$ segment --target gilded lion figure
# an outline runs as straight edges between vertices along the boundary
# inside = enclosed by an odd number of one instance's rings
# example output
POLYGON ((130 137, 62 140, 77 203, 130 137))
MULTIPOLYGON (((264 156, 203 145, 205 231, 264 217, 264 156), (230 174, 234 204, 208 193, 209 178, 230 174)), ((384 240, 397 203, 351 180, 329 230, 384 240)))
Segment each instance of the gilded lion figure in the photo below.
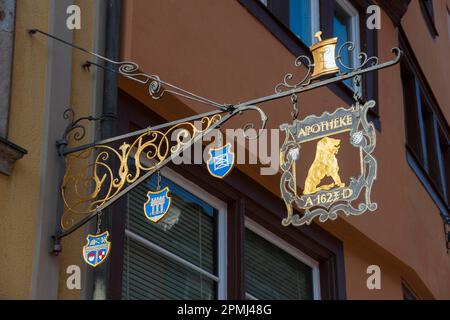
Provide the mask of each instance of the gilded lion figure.
POLYGON ((318 191, 324 190, 328 190, 334 187, 343 187, 346 185, 341 180, 339 173, 339 167, 336 155, 338 153, 340 146, 340 139, 336 139, 328 137, 323 137, 317 144, 317 146, 315 158, 309 170, 305 181, 304 194, 312 194, 318 191), (331 177, 334 181, 334 183, 325 185, 318 187, 319 183, 326 177, 331 177))

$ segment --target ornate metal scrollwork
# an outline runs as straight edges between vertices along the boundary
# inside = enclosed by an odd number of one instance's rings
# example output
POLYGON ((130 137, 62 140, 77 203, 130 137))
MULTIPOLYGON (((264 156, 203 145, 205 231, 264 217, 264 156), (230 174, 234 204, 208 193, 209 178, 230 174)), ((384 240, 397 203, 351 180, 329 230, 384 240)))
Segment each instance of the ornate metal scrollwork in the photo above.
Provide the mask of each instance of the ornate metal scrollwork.
MULTIPOLYGON (((375 101, 370 101, 363 105, 357 103, 349 109, 340 108, 331 114, 327 112, 320 117, 310 116, 301 121, 295 120, 292 125, 284 124, 280 127, 287 134, 280 153, 282 175, 280 183, 281 194, 286 204, 288 215, 281 223, 286 226, 290 224, 297 226, 305 224, 310 224, 315 217, 319 217, 319 221, 323 222, 329 219, 335 220, 340 212, 346 215, 361 215, 367 210, 372 211, 376 210, 378 204, 371 202, 371 194, 372 186, 377 174, 377 163, 372 154, 376 144, 376 135, 374 127, 367 119, 367 110, 375 106, 375 101), (319 190, 310 195, 298 195, 296 180, 296 162, 300 156, 301 144, 306 142, 301 136, 300 132, 305 125, 316 125, 322 121, 329 121, 344 116, 348 121, 344 130, 349 132, 349 138, 352 145, 360 149, 361 157, 361 173, 359 177, 351 177, 347 188, 339 187, 333 189, 319 190), (305 210, 301 216, 292 212, 294 203, 300 209, 305 210), (364 192, 364 202, 359 203, 357 207, 353 207, 353 202, 359 199, 364 192), (312 199, 318 199, 317 203, 312 201, 312 199), (335 198, 328 199, 330 195, 335 198)), ((325 134, 321 133, 313 135, 307 141, 342 132, 332 130, 325 134)))
POLYGON ((266 124, 267 116, 259 107, 251 105, 238 108, 230 106, 229 112, 215 111, 175 121, 171 123, 109 139, 105 143, 99 142, 69 149, 64 151, 66 162, 66 172, 62 182, 61 193, 64 204, 64 209, 60 224, 64 231, 71 230, 81 221, 85 221, 90 216, 100 211, 127 192, 129 188, 142 182, 145 177, 161 168, 172 158, 188 148, 196 141, 213 129, 218 127, 236 114, 250 110, 259 112, 263 129, 266 124), (111 145, 120 141, 122 145, 111 145))
POLYGON ((353 42, 349 41, 341 45, 338 51, 336 58, 337 63, 340 67, 341 71, 347 71, 349 72, 363 69, 364 68, 374 66, 379 64, 379 58, 375 56, 370 57, 364 52, 359 52, 357 55, 358 62, 355 61, 355 66, 350 66, 344 63, 343 58, 343 50, 347 50, 348 54, 352 56, 356 46, 353 42))
POLYGON ((121 75, 146 86, 149 94, 153 99, 157 100, 163 97, 167 92, 181 97, 212 106, 219 109, 226 110, 228 105, 222 104, 190 92, 163 80, 157 75, 147 74, 139 71, 139 66, 136 62, 122 61, 115 61, 102 57, 103 60, 108 62, 117 67, 117 70, 110 69, 91 61, 87 61, 86 66, 88 67, 92 65, 121 75))
POLYGON ((139 66, 137 63, 128 61, 115 61, 96 53, 71 43, 41 30, 37 29, 30 29, 28 31, 30 35, 41 34, 79 50, 99 59, 104 62, 107 62, 117 67, 117 70, 113 70, 91 61, 87 61, 84 65, 85 69, 89 69, 89 66, 93 65, 109 71, 114 72, 135 81, 148 86, 148 91, 151 97, 155 99, 159 99, 167 92, 195 101, 215 107, 222 110, 226 110, 226 105, 216 102, 183 89, 168 82, 163 81, 156 75, 150 75, 145 73, 139 72, 139 66), (163 88, 162 85, 163 85, 170 89, 163 88))
MULTIPOLYGON (((354 65, 349 65, 344 62, 344 51, 347 51, 350 56, 353 56, 353 53, 356 48, 355 44, 351 40, 341 45, 337 51, 337 56, 331 55, 330 56, 332 60, 327 63, 331 65, 337 65, 339 70, 335 75, 333 82, 342 81, 341 77, 346 76, 346 78, 353 78, 366 72, 374 70, 373 67, 380 67, 376 69, 381 69, 397 63, 400 59, 402 51, 396 47, 391 50, 397 57, 392 61, 381 64, 379 62, 379 58, 375 56, 368 56, 368 54, 364 52, 358 52, 356 56, 358 61, 355 61, 354 65)), ((323 57, 324 60, 319 62, 317 61, 312 62, 308 56, 303 55, 296 58, 293 65, 297 68, 304 66, 306 69, 306 74, 297 82, 291 82, 294 77, 293 73, 286 73, 282 81, 275 86, 275 93, 285 93, 288 91, 294 93, 300 92, 300 90, 293 92, 292 91, 300 88, 303 92, 318 82, 320 82, 319 77, 315 78, 312 77, 315 67, 326 68, 323 64, 326 64, 326 57, 323 57)))
POLYGON ((63 153, 63 149, 68 145, 68 140, 70 135, 72 135, 75 141, 80 141, 84 138, 86 133, 86 129, 82 122, 87 121, 100 121, 106 118, 105 116, 100 117, 96 117, 92 116, 81 117, 77 119, 74 111, 72 108, 69 108, 64 111, 63 116, 64 120, 68 120, 68 125, 67 125, 62 138, 56 141, 57 148, 60 155, 64 154, 63 153))
POLYGON ((268 118, 267 116, 262 109, 257 106, 249 106, 244 108, 246 109, 244 110, 253 110, 258 112, 260 116, 261 123, 261 127, 259 129, 255 129, 254 125, 253 123, 249 123, 245 124, 243 128, 244 136, 247 140, 253 140, 258 139, 262 132, 265 128, 267 123, 268 118), (257 134, 253 137, 250 136, 246 133, 248 129, 253 129, 257 131, 257 134))
POLYGON ((161 98, 166 91, 162 87, 162 81, 159 76, 155 75, 151 75, 139 72, 139 66, 137 63, 125 61, 123 62, 109 61, 118 67, 118 73, 121 75, 140 83, 148 86, 148 92, 152 98, 156 100, 161 98))
POLYGON ((71 227, 77 218, 97 211, 109 201, 115 197, 128 185, 135 183, 142 174, 159 168, 164 161, 190 144, 200 135, 213 125, 222 119, 221 113, 201 118, 198 124, 183 122, 176 124, 164 131, 150 129, 130 142, 126 141, 117 148, 107 145, 95 145, 77 152, 71 153, 66 156, 67 166, 61 189, 64 206, 64 210, 60 225, 65 230, 71 227), (111 164, 117 162, 117 169, 111 164))
POLYGON ((303 55, 296 58, 293 65, 297 68, 301 68, 302 66, 306 67, 306 73, 303 78, 299 81, 295 83, 290 83, 294 76, 292 73, 288 73, 284 76, 283 81, 275 86, 275 92, 280 93, 284 91, 289 89, 293 89, 308 85, 311 81, 311 73, 312 75, 314 65, 311 60, 308 56, 303 55))

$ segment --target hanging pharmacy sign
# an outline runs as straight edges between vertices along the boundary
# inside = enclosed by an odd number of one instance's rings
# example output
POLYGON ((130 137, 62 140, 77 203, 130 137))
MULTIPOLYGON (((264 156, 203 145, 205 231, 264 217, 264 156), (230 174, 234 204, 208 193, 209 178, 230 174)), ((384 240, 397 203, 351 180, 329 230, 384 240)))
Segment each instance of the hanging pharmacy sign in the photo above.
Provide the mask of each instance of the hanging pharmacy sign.
POLYGON ((294 110, 292 124, 284 123, 279 127, 285 134, 285 140, 280 151, 280 165, 282 172, 280 184, 280 191, 287 208, 287 216, 281 223, 286 226, 291 224, 297 226, 311 223, 317 216, 320 222, 337 219, 339 212, 348 215, 360 215, 367 211, 377 210, 377 204, 371 201, 371 189, 377 173, 377 162, 373 155, 376 143, 376 134, 374 126, 367 118, 367 111, 375 106, 375 101, 362 102, 361 74, 374 69, 388 66, 398 61, 401 52, 395 48, 398 59, 384 65, 378 65, 378 57, 368 57, 364 52, 357 55, 360 61, 357 67, 348 66, 343 61, 343 50, 347 50, 349 57, 356 46, 350 42, 344 43, 336 53, 337 38, 321 40, 321 31, 315 34, 319 41, 310 47, 314 62, 313 64, 307 56, 301 56, 296 61, 296 66, 300 66, 304 61, 308 72, 301 82, 292 85, 287 82, 292 79, 292 74, 286 75, 283 82, 276 86, 276 91, 281 91, 285 88, 311 87, 315 85, 311 80, 325 76, 334 75, 334 79, 343 80, 351 77, 354 93, 354 103, 349 109, 342 108, 324 113, 320 116, 311 115, 302 120, 296 120, 298 111, 296 95, 291 96, 294 110), (340 151, 345 143, 357 149, 356 157, 350 160, 354 168, 360 168, 355 176, 343 177, 340 165, 343 156, 340 151), (296 164, 304 159, 303 146, 309 145, 310 160, 303 163, 304 172, 298 172, 296 164), (294 214, 294 208, 301 212, 294 214), (299 177, 303 177, 302 181, 298 181, 299 177))
POLYGON ((283 225, 297 225, 308 224, 317 216, 322 223, 328 219, 336 219, 339 212, 349 215, 360 215, 367 210, 374 211, 378 206, 370 200, 371 187, 376 177, 377 163, 372 154, 376 141, 376 134, 373 124, 367 121, 367 110, 375 106, 374 100, 362 105, 358 103, 347 109, 340 108, 332 113, 326 112, 320 116, 309 116, 300 121, 296 120, 291 124, 281 124, 280 129, 285 132, 286 137, 280 152, 280 164, 282 171, 280 186, 282 197, 286 203, 288 215, 283 221, 283 225), (359 149, 360 159, 354 159, 355 166, 360 167, 360 176, 342 179, 339 166, 341 157, 339 153, 342 143, 346 142, 341 139, 342 134, 347 134, 346 139, 353 147, 359 149), (315 146, 315 155, 305 174, 305 178, 301 185, 297 185, 297 163, 302 156, 302 144, 311 143, 315 146), (292 212, 294 206, 303 211, 301 216, 292 212), (356 207, 352 204, 362 197, 363 201, 358 201, 356 207), (298 187, 302 189, 302 194, 298 194, 298 187))
MULTIPOLYGON (((389 67, 399 62, 402 53, 397 47, 392 50, 396 55, 396 59, 380 64, 377 57, 368 57, 364 52, 356 53, 354 43, 346 42, 336 51, 337 38, 322 40, 321 32, 315 33, 319 41, 310 47, 313 63, 307 55, 295 59, 295 66, 307 72, 301 81, 292 83, 294 76, 289 72, 275 88, 274 94, 235 104, 220 103, 193 93, 162 80, 158 76, 142 72, 136 63, 129 61, 115 61, 70 43, 38 29, 29 30, 30 35, 40 34, 65 44, 97 58, 102 64, 86 61, 84 67, 94 66, 119 75, 147 87, 148 93, 153 99, 160 99, 166 93, 210 106, 215 110, 79 146, 68 148, 69 134, 75 142, 83 140, 86 130, 82 122, 103 120, 92 116, 76 118, 72 109, 65 110, 64 117, 69 123, 62 137, 56 144, 66 166, 60 192, 64 210, 58 215, 59 221, 54 238, 53 254, 58 254, 61 250, 60 240, 97 217, 97 233, 89 236, 82 252, 86 262, 94 267, 106 260, 109 250, 108 231, 101 232, 103 226, 101 220, 102 211, 152 176, 168 163, 236 115, 252 111, 258 114, 261 121, 260 129, 264 129, 268 118, 259 105, 282 98, 291 97, 293 122, 282 124, 281 129, 285 135, 285 141, 280 151, 281 165, 281 195, 287 205, 287 216, 281 223, 286 226, 308 224, 317 216, 320 222, 337 218, 338 213, 349 215, 359 215, 367 211, 374 211, 377 207, 370 197, 372 185, 376 177, 377 165, 373 154, 376 136, 373 124, 367 120, 367 111, 376 105, 374 101, 363 103, 361 93, 361 75, 389 67), (320 116, 311 115, 302 120, 298 120, 297 94, 342 81, 352 81, 355 101, 351 107, 328 111, 320 116), (350 153, 356 156, 350 159, 354 170, 352 175, 344 174, 342 156, 350 157, 350 153), (345 64, 343 57, 355 57, 351 67, 345 64)), ((159 182, 156 190, 148 190, 146 199, 142 202, 143 214, 151 223, 161 223, 170 212, 171 197, 169 187, 160 188, 159 182)), ((211 150, 206 166, 209 173, 219 179, 225 178, 232 170, 236 158, 230 144, 211 150)))

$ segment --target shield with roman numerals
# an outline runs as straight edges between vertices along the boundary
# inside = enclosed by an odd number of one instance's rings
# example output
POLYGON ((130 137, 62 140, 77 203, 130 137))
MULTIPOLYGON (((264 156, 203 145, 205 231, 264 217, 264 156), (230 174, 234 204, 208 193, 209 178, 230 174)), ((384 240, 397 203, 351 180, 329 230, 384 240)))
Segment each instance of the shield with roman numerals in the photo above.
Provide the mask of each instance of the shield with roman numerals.
POLYGON ((170 188, 166 186, 165 188, 159 191, 155 192, 149 191, 147 194, 148 200, 144 204, 144 211, 146 218, 151 221, 156 223, 163 219, 168 212, 170 208, 171 202, 171 197, 168 196, 169 189, 170 188))

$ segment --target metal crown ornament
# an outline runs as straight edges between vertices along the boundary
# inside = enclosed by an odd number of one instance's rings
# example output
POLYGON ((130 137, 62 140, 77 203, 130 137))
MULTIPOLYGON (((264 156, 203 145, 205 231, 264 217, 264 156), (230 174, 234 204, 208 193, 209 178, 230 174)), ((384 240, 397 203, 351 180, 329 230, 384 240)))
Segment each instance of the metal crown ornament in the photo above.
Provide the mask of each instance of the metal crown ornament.
POLYGON ((325 75, 335 74, 340 71, 336 64, 336 60, 335 55, 338 38, 336 37, 324 40, 321 39, 322 31, 317 31, 314 36, 320 41, 316 43, 311 46, 310 49, 313 56, 314 66, 314 70, 311 79, 315 79, 325 75))

